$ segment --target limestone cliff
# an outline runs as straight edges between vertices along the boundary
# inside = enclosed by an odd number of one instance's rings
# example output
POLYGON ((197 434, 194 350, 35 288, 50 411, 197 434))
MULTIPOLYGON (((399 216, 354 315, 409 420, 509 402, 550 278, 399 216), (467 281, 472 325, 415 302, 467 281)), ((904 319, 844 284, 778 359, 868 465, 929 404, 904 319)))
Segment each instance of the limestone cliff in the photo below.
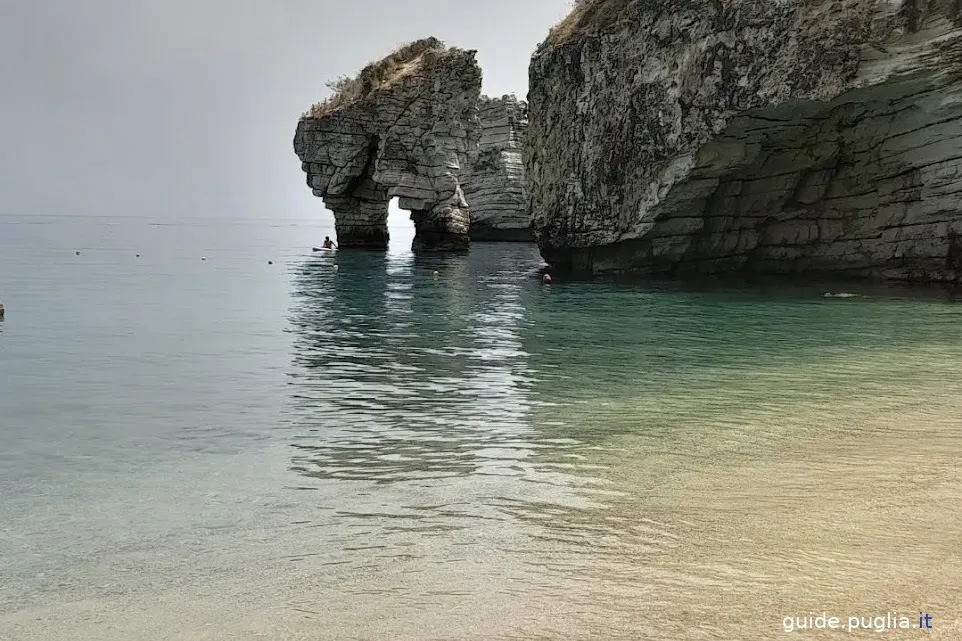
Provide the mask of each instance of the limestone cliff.
POLYGON ((958 281, 962 273, 962 2, 949 0, 587 0, 541 44, 530 65, 529 133, 525 162, 534 227, 543 255, 554 267, 585 273, 636 271, 669 274, 751 271, 787 273, 838 272, 911 280, 958 281))
POLYGON ((313 191, 334 214, 338 241, 341 247, 384 249, 388 242, 387 218, 389 201, 397 195, 401 209, 411 210, 416 232, 415 249, 448 250, 465 248, 468 243, 468 211, 461 185, 461 175, 480 136, 478 109, 482 74, 475 60, 475 52, 445 47, 440 41, 431 38, 410 44, 386 58, 365 68, 356 79, 342 81, 335 96, 316 106, 298 122, 293 146, 313 191))
POLYGON ((532 241, 531 221, 526 209, 526 197, 522 159, 522 148, 527 126, 527 104, 512 96, 490 98, 483 96, 480 103, 480 115, 481 135, 478 148, 471 154, 470 166, 463 182, 463 191, 469 206, 471 223, 469 233, 472 240, 513 241, 532 241))

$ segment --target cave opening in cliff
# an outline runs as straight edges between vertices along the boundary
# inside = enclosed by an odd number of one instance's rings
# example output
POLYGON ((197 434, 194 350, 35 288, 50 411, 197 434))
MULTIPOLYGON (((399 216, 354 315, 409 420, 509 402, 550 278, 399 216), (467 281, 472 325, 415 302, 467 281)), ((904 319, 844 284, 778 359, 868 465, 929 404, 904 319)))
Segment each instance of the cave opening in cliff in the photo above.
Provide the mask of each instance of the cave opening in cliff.
POLYGON ((390 200, 388 208, 388 227, 390 235, 388 250, 390 254, 404 254, 412 252, 412 245, 415 234, 415 226, 411 216, 411 212, 400 208, 398 196, 390 200))

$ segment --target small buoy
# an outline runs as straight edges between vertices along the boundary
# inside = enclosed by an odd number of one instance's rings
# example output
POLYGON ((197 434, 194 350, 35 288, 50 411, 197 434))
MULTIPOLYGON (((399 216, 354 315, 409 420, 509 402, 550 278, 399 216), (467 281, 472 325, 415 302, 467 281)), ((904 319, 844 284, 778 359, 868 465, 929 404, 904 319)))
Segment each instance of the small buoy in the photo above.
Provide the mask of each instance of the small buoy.
POLYGON ((273 263, 273 261, 269 260, 268 263, 268 265, 272 265, 273 263))
POLYGON ((542 278, 542 282, 546 284, 550 283, 552 282, 552 278, 549 274, 545 273, 542 278))

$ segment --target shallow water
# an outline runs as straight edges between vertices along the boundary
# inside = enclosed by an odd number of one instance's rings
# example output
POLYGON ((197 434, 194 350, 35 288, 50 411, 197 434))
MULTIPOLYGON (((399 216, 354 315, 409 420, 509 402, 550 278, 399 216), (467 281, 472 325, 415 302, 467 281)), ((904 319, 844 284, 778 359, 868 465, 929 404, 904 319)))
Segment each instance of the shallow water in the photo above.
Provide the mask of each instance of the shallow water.
MULTIPOLYGON (((538 283, 538 253, 527 245, 477 245, 464 257, 414 258, 402 236, 387 255, 343 252, 334 257, 308 251, 328 231, 302 221, 145 220, 6 217, 0 220, 0 296, 8 307, 0 338, 0 640, 432 639, 769 639, 783 636, 783 618, 827 611, 846 622, 850 616, 931 614, 933 638, 962 638, 962 307, 952 301, 874 289, 867 298, 825 299, 823 285, 691 286, 627 283, 538 283)), ((915 630, 888 631, 884 638, 918 638, 915 630)), ((803 632, 809 638, 834 638, 846 632, 803 632)))

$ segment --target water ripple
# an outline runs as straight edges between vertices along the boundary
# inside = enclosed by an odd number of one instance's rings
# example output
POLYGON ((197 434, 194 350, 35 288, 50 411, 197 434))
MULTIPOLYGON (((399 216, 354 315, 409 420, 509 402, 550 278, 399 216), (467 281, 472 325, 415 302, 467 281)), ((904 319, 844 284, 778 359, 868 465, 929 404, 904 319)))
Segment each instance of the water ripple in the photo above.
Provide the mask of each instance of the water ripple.
MULTIPOLYGON (((852 582, 872 573, 893 578, 877 560, 855 552, 856 540, 886 547, 880 532, 848 530, 849 546, 832 548, 831 501, 844 505, 852 528, 884 509, 899 527, 886 536, 896 540, 913 527, 903 509, 907 487, 941 496, 956 484, 951 461, 960 448, 954 416, 962 393, 962 313, 940 301, 867 300, 846 307, 804 290, 773 293, 752 288, 707 292, 674 287, 638 289, 618 284, 540 286, 527 270, 494 270, 467 260, 445 265, 447 276, 435 280, 431 261, 354 257, 336 273, 323 263, 307 263, 295 276, 292 398, 298 408, 290 468, 308 484, 336 484, 340 508, 329 517, 360 547, 340 551, 377 550, 380 558, 405 558, 417 547, 421 561, 465 569, 481 553, 500 574, 496 583, 477 578, 499 594, 546 605, 560 598, 572 612, 567 629, 588 622, 611 638, 729 638, 703 622, 710 615, 727 630, 740 628, 737 617, 716 618, 726 607, 749 621, 760 596, 791 586, 798 604, 836 598, 824 580, 852 582), (657 612, 695 603, 683 616, 686 632, 661 624, 657 612), (819 525, 806 540, 795 519, 801 505, 819 525), (925 463, 898 450, 925 438, 925 463), (741 595, 741 602, 721 603, 718 594, 741 595)), ((390 598, 414 607, 442 594, 477 597, 476 591, 397 589, 390 598)), ((915 539, 943 556, 946 550, 919 532, 915 539)), ((849 602, 866 602, 874 591, 856 592, 849 602)), ((448 575, 426 572, 422 580, 445 582, 448 575)))

